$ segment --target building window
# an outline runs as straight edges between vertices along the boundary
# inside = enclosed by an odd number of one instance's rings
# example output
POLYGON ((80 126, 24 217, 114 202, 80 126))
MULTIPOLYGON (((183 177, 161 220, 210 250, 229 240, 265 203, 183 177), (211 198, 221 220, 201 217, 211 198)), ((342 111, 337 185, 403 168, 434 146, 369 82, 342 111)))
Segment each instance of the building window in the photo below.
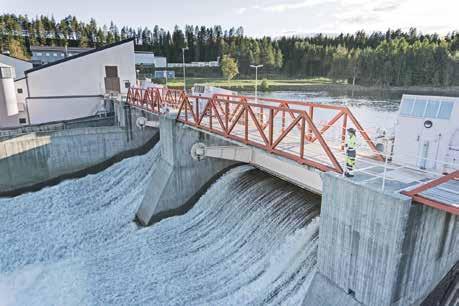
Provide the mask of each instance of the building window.
POLYGON ((41 52, 37 52, 36 55, 37 56, 42 56, 42 53, 41 52))
POLYGON ((63 57, 64 57, 64 53, 60 53, 60 56, 63 57))
POLYGON ((19 118, 19 123, 22 124, 26 124, 27 123, 26 118, 19 118))
POLYGON ((50 54, 51 53, 46 53, 46 57, 47 55, 49 58, 50 54))
POLYGON ((57 53, 53 53, 53 56, 56 57, 59 55, 57 53))
POLYGON ((22 94, 23 93, 23 89, 22 88, 18 88, 17 91, 18 94, 22 94))
POLYGON ((442 101, 439 111, 438 116, 438 118, 443 119, 450 119, 451 113, 453 108, 453 104, 452 102, 442 101))

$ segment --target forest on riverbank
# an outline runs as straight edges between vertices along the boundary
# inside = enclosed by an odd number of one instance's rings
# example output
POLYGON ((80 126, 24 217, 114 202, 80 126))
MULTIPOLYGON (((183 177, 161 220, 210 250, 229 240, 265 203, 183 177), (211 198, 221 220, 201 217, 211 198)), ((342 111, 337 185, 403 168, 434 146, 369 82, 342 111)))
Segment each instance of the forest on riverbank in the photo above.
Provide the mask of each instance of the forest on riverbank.
POLYGON ((136 50, 151 51, 158 55, 167 57, 169 62, 181 62, 182 48, 188 47, 185 56, 187 61, 213 61, 224 55, 237 59, 240 78, 252 77, 253 71, 249 68, 250 64, 264 64, 261 76, 284 78, 326 77, 334 79, 347 79, 349 83, 367 86, 459 86, 459 32, 452 32, 444 36, 420 33, 414 28, 406 32, 399 30, 388 30, 384 32, 365 33, 363 30, 353 34, 342 34, 330 36, 323 34, 305 37, 268 37, 256 38, 245 36, 243 27, 227 29, 217 26, 210 27, 186 25, 183 29, 177 26, 171 31, 158 26, 139 28, 124 26, 120 27, 112 22, 109 26, 99 24, 93 19, 85 23, 72 15, 57 21, 53 17, 43 16, 32 18, 22 15, 4 14, 0 16, 0 52, 9 51, 12 56, 26 59, 30 58, 30 46, 36 45, 82 47, 97 47, 131 37, 135 38, 136 50))

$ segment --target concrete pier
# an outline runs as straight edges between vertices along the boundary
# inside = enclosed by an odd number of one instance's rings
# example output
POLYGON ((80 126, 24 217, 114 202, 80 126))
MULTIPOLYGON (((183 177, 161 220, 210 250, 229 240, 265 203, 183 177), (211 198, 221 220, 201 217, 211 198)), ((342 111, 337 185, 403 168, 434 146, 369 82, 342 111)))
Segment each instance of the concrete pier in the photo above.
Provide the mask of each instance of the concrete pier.
POLYGON ((457 216, 425 206, 412 204, 410 198, 394 192, 385 192, 361 184, 332 173, 324 173, 323 178, 323 190, 318 258, 318 279, 322 279, 324 288, 320 293, 312 290, 308 292, 305 305, 318 305, 319 301, 330 301, 324 304, 332 306, 338 292, 342 299, 351 297, 356 304, 381 306, 390 305, 419 305, 459 259, 459 221, 457 216), (327 298, 327 291, 334 293, 327 298))
POLYGON ((206 186, 227 169, 239 163, 238 162, 216 159, 206 159, 199 161, 193 159, 190 153, 193 145, 198 142, 203 142, 207 144, 220 146, 225 145, 230 145, 230 143, 222 139, 199 130, 192 129, 175 120, 177 114, 171 114, 168 116, 161 116, 160 121, 161 156, 159 161, 151 177, 148 189, 136 216, 139 222, 144 225, 149 225, 162 218, 176 214, 182 208, 188 205, 200 195, 200 190, 204 190, 206 186))

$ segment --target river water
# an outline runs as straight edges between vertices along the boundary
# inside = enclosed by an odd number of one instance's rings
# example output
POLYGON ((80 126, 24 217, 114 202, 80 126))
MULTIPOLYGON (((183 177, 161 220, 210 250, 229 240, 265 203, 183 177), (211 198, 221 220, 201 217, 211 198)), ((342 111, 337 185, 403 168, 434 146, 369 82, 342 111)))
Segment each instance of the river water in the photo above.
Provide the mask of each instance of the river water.
MULTIPOLYGON (((312 102, 328 104, 335 104, 344 105, 350 108, 350 109, 365 129, 370 131, 385 130, 389 133, 393 132, 400 103, 400 98, 391 98, 387 97, 383 98, 375 96, 361 96, 351 97, 344 95, 338 95, 323 91, 318 92, 308 91, 275 91, 271 92, 259 92, 258 97, 264 97, 280 99, 312 102)), ((254 95, 254 92, 242 92, 243 95, 254 95)))

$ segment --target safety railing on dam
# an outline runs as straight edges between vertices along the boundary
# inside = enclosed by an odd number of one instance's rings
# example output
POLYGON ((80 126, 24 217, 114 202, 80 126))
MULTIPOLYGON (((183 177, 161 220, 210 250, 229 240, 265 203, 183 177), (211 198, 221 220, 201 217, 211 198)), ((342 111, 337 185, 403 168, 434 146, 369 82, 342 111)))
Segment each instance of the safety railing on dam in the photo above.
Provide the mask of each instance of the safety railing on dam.
MULTIPOLYGON (((441 175, 403 165, 391 164, 392 152, 380 152, 372 140, 377 135, 366 130, 346 106, 321 104, 308 102, 216 94, 211 97, 195 96, 187 95, 184 91, 159 88, 151 88, 143 89, 134 87, 129 89, 127 100, 129 104, 141 109, 158 114, 170 111, 177 112, 177 121, 224 137, 245 144, 250 145, 322 171, 334 171, 342 174, 346 159, 345 146, 347 128, 352 127, 359 133, 358 165, 355 171, 358 175, 361 182, 375 185, 379 182, 381 188, 404 193, 415 198, 409 191, 414 188, 438 179, 441 175)), ((428 205, 444 210, 444 203, 430 199, 428 205)), ((459 207, 453 206, 447 210, 459 215, 459 207)), ((454 200, 457 196, 457 192, 453 192, 449 195, 454 200)), ((437 186, 437 190, 446 188, 444 186, 437 186)))
POLYGON ((131 88, 128 94, 128 102, 146 110, 157 113, 164 112, 168 107, 177 110, 177 120, 189 125, 221 135, 227 138, 258 147, 267 151, 318 169, 322 171, 335 171, 339 173, 343 172, 342 161, 336 156, 335 149, 344 150, 348 121, 350 121, 365 141, 368 150, 361 150, 361 154, 381 160, 383 158, 366 132, 350 110, 346 106, 328 105, 271 99, 256 99, 252 97, 221 95, 215 95, 211 97, 188 96, 183 91, 154 88, 145 89, 131 88), (339 144, 331 143, 330 139, 326 139, 325 135, 332 127, 338 128, 341 134, 339 144), (314 121, 316 115, 320 115, 321 125, 314 121), (340 126, 336 123, 343 118, 340 126))

